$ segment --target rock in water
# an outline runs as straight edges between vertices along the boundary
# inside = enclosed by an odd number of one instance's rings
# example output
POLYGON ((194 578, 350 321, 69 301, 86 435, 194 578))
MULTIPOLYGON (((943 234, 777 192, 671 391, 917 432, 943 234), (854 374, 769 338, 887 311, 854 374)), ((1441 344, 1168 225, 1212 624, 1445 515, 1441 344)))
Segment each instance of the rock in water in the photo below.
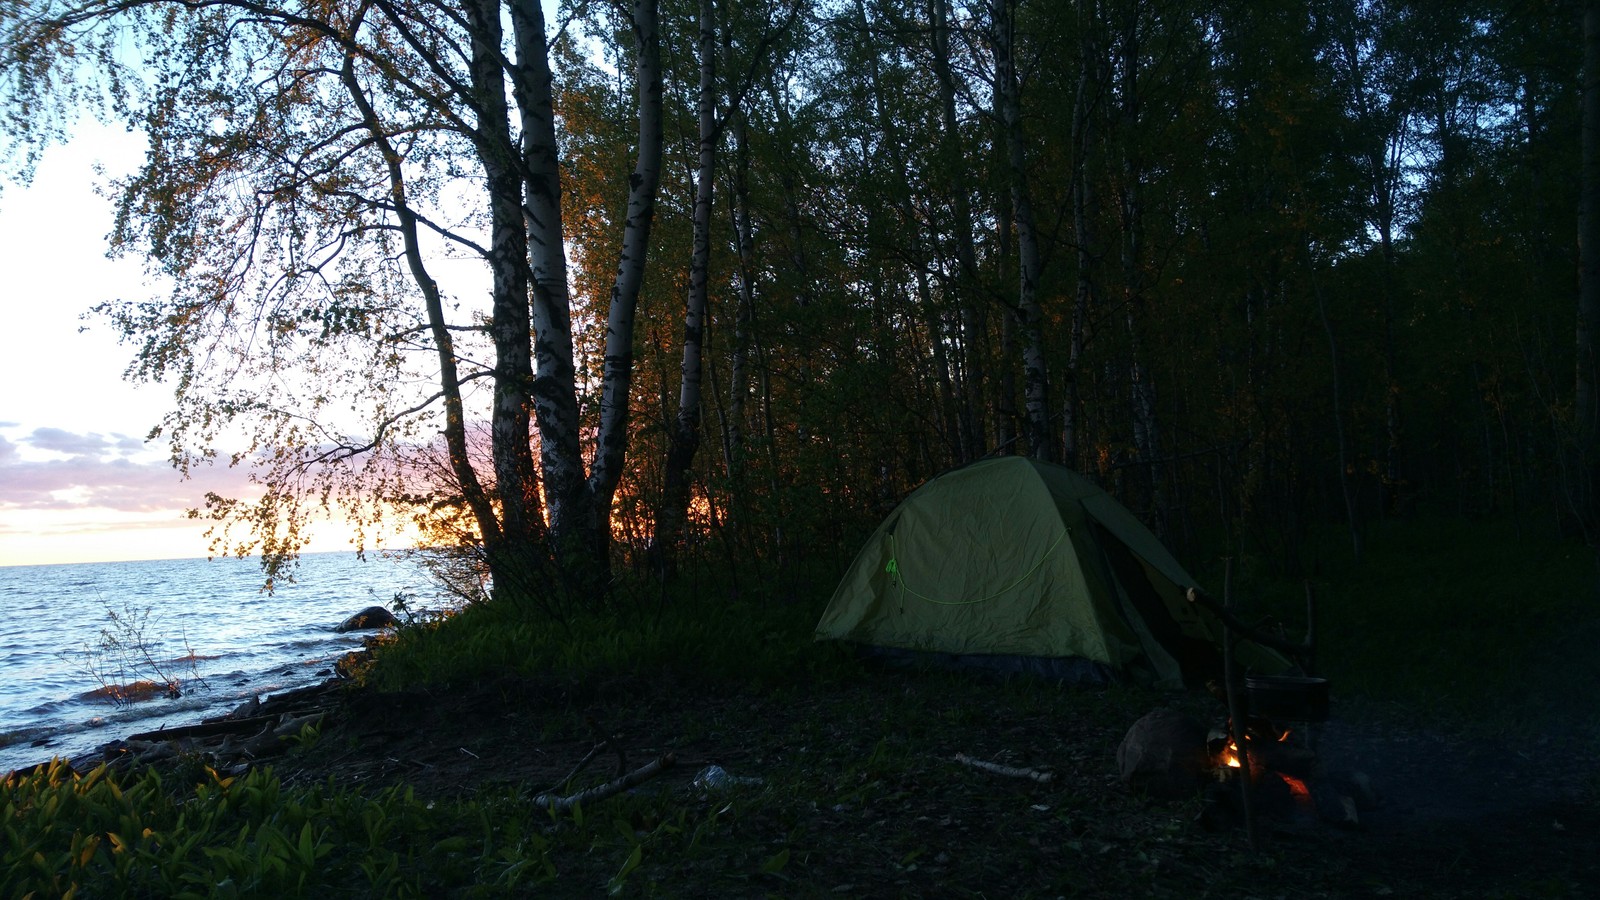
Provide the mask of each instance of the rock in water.
POLYGON ((233 720, 249 718, 259 715, 262 704, 259 696, 252 696, 226 715, 223 720, 233 720))
POLYGON ((1120 779, 1131 788, 1162 799, 1190 798, 1204 783, 1210 766, 1206 746, 1207 730, 1203 725, 1185 714, 1164 707, 1146 714, 1131 727, 1117 751, 1120 779))
POLYGON ((371 606, 350 617, 336 627, 335 631, 342 633, 359 630, 369 630, 398 625, 398 621, 395 616, 382 606, 371 606))

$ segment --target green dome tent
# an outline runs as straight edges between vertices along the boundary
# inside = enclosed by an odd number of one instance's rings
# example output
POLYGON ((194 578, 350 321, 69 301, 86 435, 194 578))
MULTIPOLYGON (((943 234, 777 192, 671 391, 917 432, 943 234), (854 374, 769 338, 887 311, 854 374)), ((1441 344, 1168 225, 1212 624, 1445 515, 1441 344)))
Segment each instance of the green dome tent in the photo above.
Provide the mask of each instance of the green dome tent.
MULTIPOLYGON (((1068 468, 1014 456, 983 460, 939 475, 912 493, 873 533, 842 580, 816 628, 816 638, 848 641, 881 651, 921 651, 945 660, 1094 681, 1127 678, 1165 688, 1194 684, 1220 673, 1220 622, 1183 596, 1196 583, 1138 518, 1101 489, 1068 468)), ((1243 661, 1277 672, 1288 664, 1271 651, 1245 644, 1243 661)))

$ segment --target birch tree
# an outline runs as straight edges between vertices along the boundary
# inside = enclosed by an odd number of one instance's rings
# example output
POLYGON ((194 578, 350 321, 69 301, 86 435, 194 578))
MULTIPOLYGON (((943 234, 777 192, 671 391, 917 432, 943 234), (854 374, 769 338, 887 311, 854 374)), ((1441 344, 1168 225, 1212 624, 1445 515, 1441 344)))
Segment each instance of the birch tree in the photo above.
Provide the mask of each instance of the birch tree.
MULTIPOLYGON (((233 0, 201 5, 163 0, 41 1, 7 26, 4 41, 5 107, 26 140, 44 141, 64 118, 62 83, 88 84, 80 96, 110 98, 106 112, 145 132, 152 146, 142 169, 117 185, 116 250, 144 255, 176 285, 168 298, 112 301, 99 307, 137 348, 130 377, 173 383, 175 408, 152 433, 168 440, 174 464, 184 472, 220 457, 253 469, 257 498, 208 497, 201 515, 216 521, 215 552, 259 552, 270 579, 294 558, 314 513, 335 506, 368 526, 400 506, 433 523, 459 527, 465 543, 480 548, 498 593, 537 594, 556 584, 588 592, 605 580, 609 505, 626 447, 626 405, 613 406, 599 427, 593 471, 586 472, 578 422, 548 30, 537 0, 353 0, 314 4, 233 0), (436 272, 449 255, 479 261, 487 277, 447 287, 436 272)), ((639 123, 638 155, 612 297, 606 387, 626 397, 634 306, 645 263, 660 160, 660 69, 655 0, 636 0, 615 10, 631 30, 639 123)))
POLYGON ((1015 0, 993 0, 992 42, 994 50, 997 103, 1005 136, 1013 221, 1017 239, 1019 275, 1016 311, 1023 334, 1024 400, 1030 452, 1035 458, 1053 462, 1056 457, 1049 413, 1049 368, 1044 346, 1043 317, 1038 294, 1043 265, 1030 191, 1025 139, 1021 115, 1021 88, 1016 62, 1015 0))
POLYGON ((669 427, 664 482, 664 497, 659 513, 652 547, 655 564, 662 572, 672 569, 673 551, 681 535, 689 506, 691 467, 701 441, 701 393, 704 347, 708 319, 712 213, 719 134, 716 105, 718 48, 716 10, 713 0, 699 0, 697 11, 699 74, 696 109, 698 136, 698 157, 693 180, 694 187, 692 253, 689 271, 689 288, 685 306, 677 415, 669 427))

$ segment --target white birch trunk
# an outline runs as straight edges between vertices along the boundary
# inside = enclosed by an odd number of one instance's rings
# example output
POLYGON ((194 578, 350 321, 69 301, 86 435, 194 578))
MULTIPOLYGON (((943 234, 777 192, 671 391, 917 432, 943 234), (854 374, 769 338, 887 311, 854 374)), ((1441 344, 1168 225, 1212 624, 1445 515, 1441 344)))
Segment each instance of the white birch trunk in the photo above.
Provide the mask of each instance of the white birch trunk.
POLYGON ((662 74, 656 0, 634 0, 631 9, 635 41, 635 73, 638 111, 638 153, 630 187, 621 253, 611 292, 603 365, 600 423, 590 480, 602 542, 609 537, 610 508, 625 465, 634 357, 633 352, 636 308, 643 280, 661 170, 663 139, 662 112, 662 74))
POLYGON ((581 452, 568 286, 561 207, 559 150, 555 132, 553 79, 546 48, 545 22, 539 0, 511 0, 510 6, 518 63, 513 74, 521 120, 524 185, 523 212, 526 222, 532 294, 533 368, 532 401, 540 439, 545 508, 556 562, 569 572, 600 563, 590 543, 595 517, 581 452))
POLYGON ((1037 294, 1042 265, 1031 202, 1026 165, 1025 140, 1021 121, 1020 90, 1014 60, 1015 29, 1012 14, 1012 0, 994 0, 993 34, 1000 117, 1005 131, 1014 222, 1018 245, 1019 266, 1018 319, 1023 332, 1024 402, 1030 454, 1040 460, 1055 461, 1054 443, 1049 425, 1048 383, 1049 373, 1044 348, 1042 314, 1037 294))
POLYGON ((490 217, 489 265, 492 281, 492 341, 494 348, 494 397, 491 418, 491 448, 503 540, 485 545, 497 593, 508 590, 526 594, 542 573, 541 558, 546 551, 545 526, 539 507, 539 475, 532 455, 528 396, 532 367, 526 260, 527 238, 521 207, 523 179, 518 169, 518 153, 511 132, 504 74, 499 50, 503 39, 499 0, 471 0, 465 8, 476 39, 473 44, 470 66, 477 131, 477 155, 483 167, 490 217))
POLYGON ((664 475, 664 490, 651 552, 659 572, 669 573, 674 565, 677 544, 685 528, 691 483, 691 468, 701 440, 701 390, 705 333, 707 321, 711 215, 713 210, 718 131, 716 116, 716 64, 717 50, 714 0, 700 0, 698 14, 698 47, 701 59, 698 101, 699 156, 696 178, 690 282, 685 311, 680 388, 676 418, 670 431, 664 475))

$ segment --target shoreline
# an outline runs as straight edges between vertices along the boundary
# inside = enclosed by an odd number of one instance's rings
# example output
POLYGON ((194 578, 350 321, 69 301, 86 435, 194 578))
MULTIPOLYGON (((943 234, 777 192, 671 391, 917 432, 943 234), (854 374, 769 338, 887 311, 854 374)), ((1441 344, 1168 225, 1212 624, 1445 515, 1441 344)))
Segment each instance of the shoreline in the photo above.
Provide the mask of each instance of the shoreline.
POLYGON ((48 760, 16 766, 0 778, 24 777, 62 762, 74 775, 82 775, 104 764, 119 768, 134 768, 169 760, 186 753, 209 754, 211 768, 231 774, 248 769, 261 757, 275 756, 288 748, 290 740, 303 737, 303 727, 320 728, 334 704, 316 702, 357 686, 345 673, 353 662, 370 658, 371 648, 364 647, 342 653, 314 676, 317 680, 273 693, 256 693, 221 715, 198 714, 197 721, 184 721, 170 727, 164 722, 156 729, 130 733, 76 754, 52 754, 48 760))
POLYGON ((256 764, 261 759, 280 754, 293 745, 289 741, 306 726, 320 727, 335 704, 322 702, 354 684, 336 675, 310 684, 248 700, 225 715, 201 717, 198 721, 129 734, 100 744, 86 752, 65 756, 57 754, 43 761, 14 768, 1 777, 8 779, 28 776, 63 763, 74 775, 81 776, 104 764, 117 769, 137 768, 172 760, 186 753, 210 755, 212 768, 223 774, 238 774, 256 764))

